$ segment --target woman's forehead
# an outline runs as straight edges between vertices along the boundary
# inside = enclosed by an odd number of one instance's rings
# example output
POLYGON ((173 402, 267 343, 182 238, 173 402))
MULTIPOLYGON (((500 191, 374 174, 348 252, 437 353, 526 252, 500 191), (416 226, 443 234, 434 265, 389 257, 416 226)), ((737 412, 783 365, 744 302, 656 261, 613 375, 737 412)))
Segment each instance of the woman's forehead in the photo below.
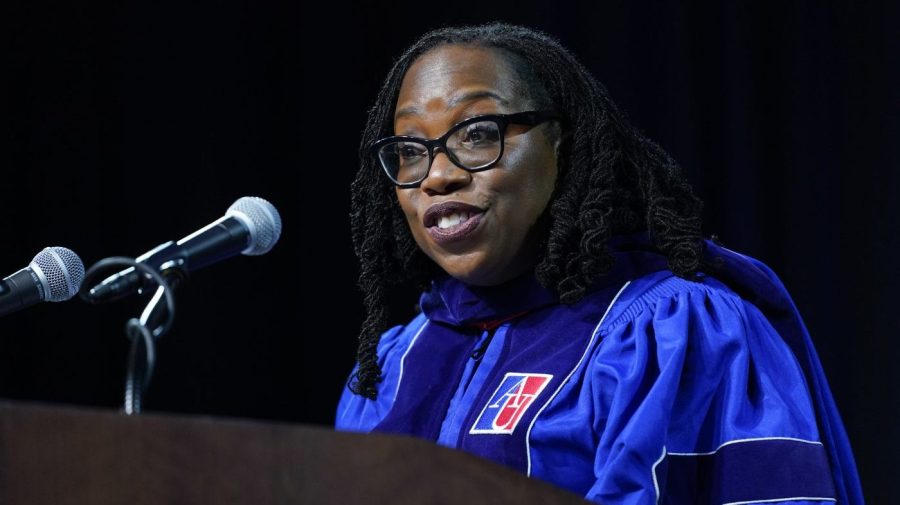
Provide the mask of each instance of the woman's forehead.
POLYGON ((427 107, 452 107, 470 98, 481 98, 493 100, 506 105, 526 99, 521 92, 522 86, 516 73, 501 52, 493 49, 477 46, 445 45, 431 50, 418 57, 406 72, 399 91, 396 109, 399 115, 411 109, 427 107))

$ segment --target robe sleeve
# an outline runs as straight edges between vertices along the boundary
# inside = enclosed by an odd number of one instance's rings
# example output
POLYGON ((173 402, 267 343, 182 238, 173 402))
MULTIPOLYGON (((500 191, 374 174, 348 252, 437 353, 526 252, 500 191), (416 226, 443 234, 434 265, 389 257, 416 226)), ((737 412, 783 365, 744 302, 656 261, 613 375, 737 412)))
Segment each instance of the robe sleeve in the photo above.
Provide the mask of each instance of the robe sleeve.
POLYGON ((593 468, 596 480, 586 496, 601 503, 630 504, 745 504, 753 503, 812 504, 833 503, 835 494, 828 459, 820 439, 808 387, 797 359, 763 314, 756 307, 708 277, 701 285, 672 277, 633 301, 629 308, 600 330, 603 339, 594 357, 589 377, 595 400, 595 432, 600 435, 593 468))

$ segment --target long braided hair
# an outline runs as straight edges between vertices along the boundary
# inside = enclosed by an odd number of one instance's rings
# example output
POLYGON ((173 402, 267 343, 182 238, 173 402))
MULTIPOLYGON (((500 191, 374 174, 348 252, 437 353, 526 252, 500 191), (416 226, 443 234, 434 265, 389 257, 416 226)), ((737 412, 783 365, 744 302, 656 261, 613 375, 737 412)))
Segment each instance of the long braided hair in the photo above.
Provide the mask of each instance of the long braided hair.
POLYGON ((700 267, 702 255, 701 224, 701 202, 693 193, 672 157, 633 128, 611 100, 605 88, 555 39, 529 28, 497 23, 478 26, 442 28, 425 34, 397 60, 388 75, 370 112, 359 149, 361 167, 352 185, 351 226, 354 247, 361 264, 359 285, 364 295, 366 315, 360 331, 356 376, 349 386, 353 392, 374 400, 381 374, 376 355, 377 343, 388 322, 388 290, 397 285, 412 283, 424 288, 441 270, 417 247, 398 203, 393 186, 369 154, 369 146, 377 140, 393 134, 393 116, 402 79, 414 60, 429 50, 447 43, 492 48, 509 61, 535 105, 556 111, 563 117, 556 186, 545 216, 549 228, 535 272, 542 285, 557 292, 562 303, 573 304, 582 298, 590 285, 612 268, 613 259, 606 242, 612 235, 648 231, 652 244, 666 256, 669 268, 678 276, 692 278, 700 267))

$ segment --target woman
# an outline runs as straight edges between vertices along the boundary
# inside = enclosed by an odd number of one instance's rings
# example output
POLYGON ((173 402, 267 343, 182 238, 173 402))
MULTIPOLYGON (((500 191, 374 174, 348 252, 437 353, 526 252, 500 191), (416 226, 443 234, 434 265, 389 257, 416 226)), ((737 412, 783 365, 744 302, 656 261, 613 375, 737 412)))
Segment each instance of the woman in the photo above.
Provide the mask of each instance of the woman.
POLYGON ((486 26, 441 29, 424 35, 393 66, 369 116, 361 147, 362 165, 353 187, 352 227, 367 312, 360 336, 358 364, 338 407, 337 429, 405 433, 483 456, 603 503, 785 503, 862 502, 852 454, 812 345, 783 286, 765 265, 701 239, 700 203, 670 157, 630 126, 599 83, 556 41, 530 29, 494 23, 486 26), (420 314, 404 326, 386 329, 388 288, 409 282, 421 285, 420 314))

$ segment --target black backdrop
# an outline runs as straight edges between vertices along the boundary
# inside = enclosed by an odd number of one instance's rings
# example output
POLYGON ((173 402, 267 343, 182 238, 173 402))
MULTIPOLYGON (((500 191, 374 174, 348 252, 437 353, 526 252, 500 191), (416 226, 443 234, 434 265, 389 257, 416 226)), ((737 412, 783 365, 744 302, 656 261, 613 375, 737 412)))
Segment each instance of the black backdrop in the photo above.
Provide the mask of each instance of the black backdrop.
MULTIPOLYGON (((253 1, 62 2, 24 2, 4 14, 12 50, 6 62, 2 172, 3 203, 0 275, 23 268, 42 247, 59 244, 74 249, 88 266, 109 255, 137 255, 166 240, 177 239, 219 217, 241 195, 259 195, 273 202, 285 220, 282 240, 266 257, 232 259, 196 273, 179 291, 176 327, 158 344, 158 368, 144 405, 146 410, 328 424, 353 358, 361 312, 348 229, 348 190, 365 113, 394 57, 423 30, 448 24, 502 20, 532 25, 554 34, 592 69, 638 126, 676 157, 705 201, 705 228, 730 247, 763 259, 781 275, 810 327, 855 447, 867 497, 873 502, 887 501, 896 465, 890 457, 900 446, 896 421, 900 408, 896 311, 898 279, 900 89, 896 8, 886 5, 849 3, 800 7, 778 2, 686 6, 676 1, 599 3, 577 7, 550 2, 516 3, 354 5, 346 3, 260 5, 253 1)), ((0 397, 116 408, 120 405, 127 346, 123 322, 138 313, 140 300, 93 307, 76 300, 61 304, 42 304, 0 320, 0 397)))

